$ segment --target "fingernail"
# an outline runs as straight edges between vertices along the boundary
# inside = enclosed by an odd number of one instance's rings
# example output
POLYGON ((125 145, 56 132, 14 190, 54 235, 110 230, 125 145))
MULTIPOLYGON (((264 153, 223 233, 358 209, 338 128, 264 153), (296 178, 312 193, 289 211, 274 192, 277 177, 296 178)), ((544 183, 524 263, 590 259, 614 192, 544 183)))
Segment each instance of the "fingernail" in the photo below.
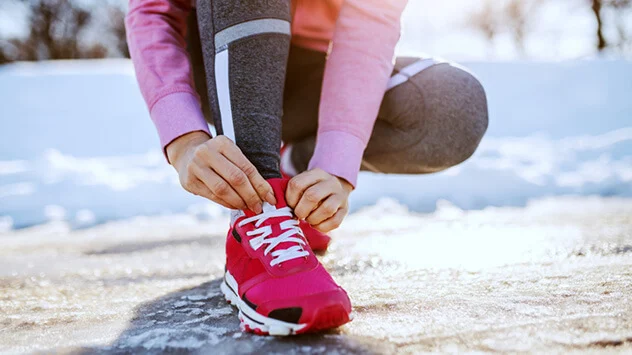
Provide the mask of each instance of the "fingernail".
POLYGON ((267 202, 268 202, 273 205, 276 205, 277 202, 275 197, 273 193, 271 192, 269 192, 266 197, 267 202))
POLYGON ((253 211, 258 214, 260 214, 264 211, 262 211, 262 207, 261 204, 257 203, 254 207, 253 211))

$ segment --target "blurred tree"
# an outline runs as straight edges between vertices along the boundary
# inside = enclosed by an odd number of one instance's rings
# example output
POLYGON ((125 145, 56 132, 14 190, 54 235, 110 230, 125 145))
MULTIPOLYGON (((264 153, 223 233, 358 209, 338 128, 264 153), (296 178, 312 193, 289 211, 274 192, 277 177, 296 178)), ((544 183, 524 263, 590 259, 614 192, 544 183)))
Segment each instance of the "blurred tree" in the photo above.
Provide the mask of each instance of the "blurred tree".
POLYGON ((596 20, 597 24, 596 30, 597 40, 597 47, 598 51, 603 51, 607 47, 607 43, 603 31, 603 25, 602 10, 603 4, 602 0, 591 0, 591 8, 596 20))
POLYGON ((630 44, 629 28, 625 25, 628 23, 629 16, 632 9, 632 0, 589 0, 592 12, 595 18, 596 24, 597 50, 602 52, 609 48, 617 48, 624 53, 630 44), (606 32, 606 26, 611 26, 615 30, 611 32, 616 34, 616 36, 611 36, 607 39, 606 32), (605 12, 609 12, 611 16, 605 16, 605 12), (612 20, 612 23, 607 22, 612 20))
POLYGON ((109 55, 128 56, 123 20, 125 15, 121 8, 100 1, 92 8, 80 6, 72 0, 14 0, 27 7, 29 15, 27 22, 29 26, 28 34, 22 37, 0 38, 0 63, 20 60, 29 61, 56 59, 94 58, 102 58, 109 55), (114 39, 114 44, 86 40, 90 31, 96 31, 100 34, 110 34, 114 39), (95 30, 95 14, 106 14, 108 21, 95 30), (107 49, 114 46, 114 51, 107 49))
POLYGON ((479 10, 472 14, 469 20, 469 27, 481 33, 488 42, 490 46, 490 53, 493 53, 493 41, 499 31, 500 23, 496 11, 496 5, 494 0, 485 0, 484 4, 479 10))
POLYGON ((109 27, 114 37, 115 42, 115 46, 121 55, 128 58, 130 57, 129 51, 127 43, 125 27, 124 21, 125 17, 125 12, 121 8, 117 7, 110 7, 108 15, 109 23, 109 27))
POLYGON ((525 43, 526 37, 532 26, 533 21, 536 17, 535 12, 542 2, 542 0, 511 0, 504 6, 504 25, 510 33, 519 53, 524 56, 526 53, 525 43))
MULTIPOLYGON (((537 22, 538 18, 537 11, 544 5, 553 3, 553 0, 482 0, 482 4, 477 11, 469 16, 467 25, 483 35, 490 44, 490 53, 493 52, 493 45, 496 37, 502 34, 509 34, 519 53, 523 56, 527 56, 525 42, 537 22)), ((595 49, 599 52, 610 50, 617 50, 623 54, 632 54, 632 23, 630 19, 632 15, 632 0, 570 0, 570 4, 576 4, 584 8, 588 5, 596 23, 595 33, 596 41, 595 49)))
POLYGON ((501 33, 509 33, 513 40, 518 52, 522 55, 526 55, 525 41, 528 33, 532 26, 533 19, 537 16, 533 15, 543 0, 508 0, 503 3, 495 0, 485 0, 482 7, 470 17, 470 21, 469 26, 482 34, 491 45, 496 37, 501 33))

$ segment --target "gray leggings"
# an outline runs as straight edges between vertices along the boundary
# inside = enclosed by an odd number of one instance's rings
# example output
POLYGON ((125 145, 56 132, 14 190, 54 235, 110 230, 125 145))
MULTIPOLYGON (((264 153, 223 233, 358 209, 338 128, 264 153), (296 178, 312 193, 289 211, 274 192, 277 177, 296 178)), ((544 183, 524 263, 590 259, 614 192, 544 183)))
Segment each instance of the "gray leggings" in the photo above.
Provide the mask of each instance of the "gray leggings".
MULTIPOLYGON (((196 85, 201 97, 207 119, 212 118, 219 134, 225 134, 225 126, 231 126, 229 135, 265 178, 279 177, 279 149, 281 140, 293 146, 291 159, 297 171, 305 171, 313 152, 318 123, 318 108, 326 58, 325 54, 291 45, 281 21, 289 21, 289 0, 266 0, 243 2, 233 2, 225 0, 198 0, 197 21, 194 14, 189 22, 188 41, 196 85), (215 78, 226 75, 217 71, 218 48, 215 38, 232 38, 224 48, 230 56, 228 78, 232 116, 227 118, 226 110, 221 110, 222 85, 217 85, 215 78), (268 29, 248 30, 247 22, 264 18, 279 19, 266 24, 258 22, 268 29), (227 28, 234 29, 237 23, 247 30, 218 34, 227 28)), ((467 71, 454 65, 429 58, 397 58, 395 68, 381 106, 370 140, 363 156, 362 169, 382 173, 418 174, 436 172, 461 163, 473 154, 488 126, 488 110, 485 92, 479 81, 467 71)))

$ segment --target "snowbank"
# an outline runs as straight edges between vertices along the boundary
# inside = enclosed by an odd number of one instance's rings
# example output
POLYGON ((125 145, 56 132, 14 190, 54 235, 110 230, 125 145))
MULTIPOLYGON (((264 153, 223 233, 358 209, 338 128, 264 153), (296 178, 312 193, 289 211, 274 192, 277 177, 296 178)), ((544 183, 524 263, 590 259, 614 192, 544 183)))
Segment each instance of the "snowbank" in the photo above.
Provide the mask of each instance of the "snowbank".
MULTIPOLYGON (((221 214, 219 209, 181 190, 175 172, 164 161, 158 145, 158 140, 136 85, 131 63, 125 60, 22 63, 0 67, 0 142, 0 230, 41 223, 50 220, 65 220, 77 228, 108 220, 140 215, 169 214, 186 211, 201 218, 221 214)), ((415 211, 433 211, 440 199, 463 209, 477 209, 489 206, 524 205, 531 198, 560 195, 632 196, 632 100, 628 97, 632 91, 632 63, 623 61, 578 61, 561 63, 471 63, 467 65, 482 81, 488 93, 491 117, 488 134, 474 157, 463 165, 438 174, 423 176, 390 176, 363 174, 351 205, 356 209, 386 196, 397 199, 415 211)))

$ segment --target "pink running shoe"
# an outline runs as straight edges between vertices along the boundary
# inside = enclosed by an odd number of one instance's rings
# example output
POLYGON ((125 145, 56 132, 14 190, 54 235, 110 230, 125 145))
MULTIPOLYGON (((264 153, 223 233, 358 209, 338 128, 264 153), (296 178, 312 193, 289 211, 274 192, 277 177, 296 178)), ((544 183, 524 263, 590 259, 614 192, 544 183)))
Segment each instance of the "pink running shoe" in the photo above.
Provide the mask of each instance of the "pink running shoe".
POLYGON ((316 253, 320 255, 326 252, 331 241, 331 237, 317 230, 311 226, 308 222, 302 220, 299 222, 299 226, 303 232, 312 250, 316 253))
POLYGON ((346 293, 332 278, 319 262, 308 245, 291 209, 287 206, 284 197, 288 179, 269 179, 278 202, 275 207, 264 202, 263 213, 257 215, 251 211, 245 210, 233 217, 227 239, 226 250, 227 257, 225 277, 220 287, 227 300, 238 308, 242 330, 263 335, 287 335, 311 332, 338 327, 350 321, 351 303, 346 293))
MULTIPOLYGON (((331 241, 331 237, 326 234, 319 231, 313 228, 310 224, 305 221, 301 220, 299 226, 302 230, 312 250, 318 254, 322 254, 326 252, 331 241)), ((289 160, 288 145, 284 144, 281 148, 281 152, 282 160, 289 160)), ((281 165, 281 172, 284 178, 288 179, 292 177, 283 169, 283 162, 281 165)))

